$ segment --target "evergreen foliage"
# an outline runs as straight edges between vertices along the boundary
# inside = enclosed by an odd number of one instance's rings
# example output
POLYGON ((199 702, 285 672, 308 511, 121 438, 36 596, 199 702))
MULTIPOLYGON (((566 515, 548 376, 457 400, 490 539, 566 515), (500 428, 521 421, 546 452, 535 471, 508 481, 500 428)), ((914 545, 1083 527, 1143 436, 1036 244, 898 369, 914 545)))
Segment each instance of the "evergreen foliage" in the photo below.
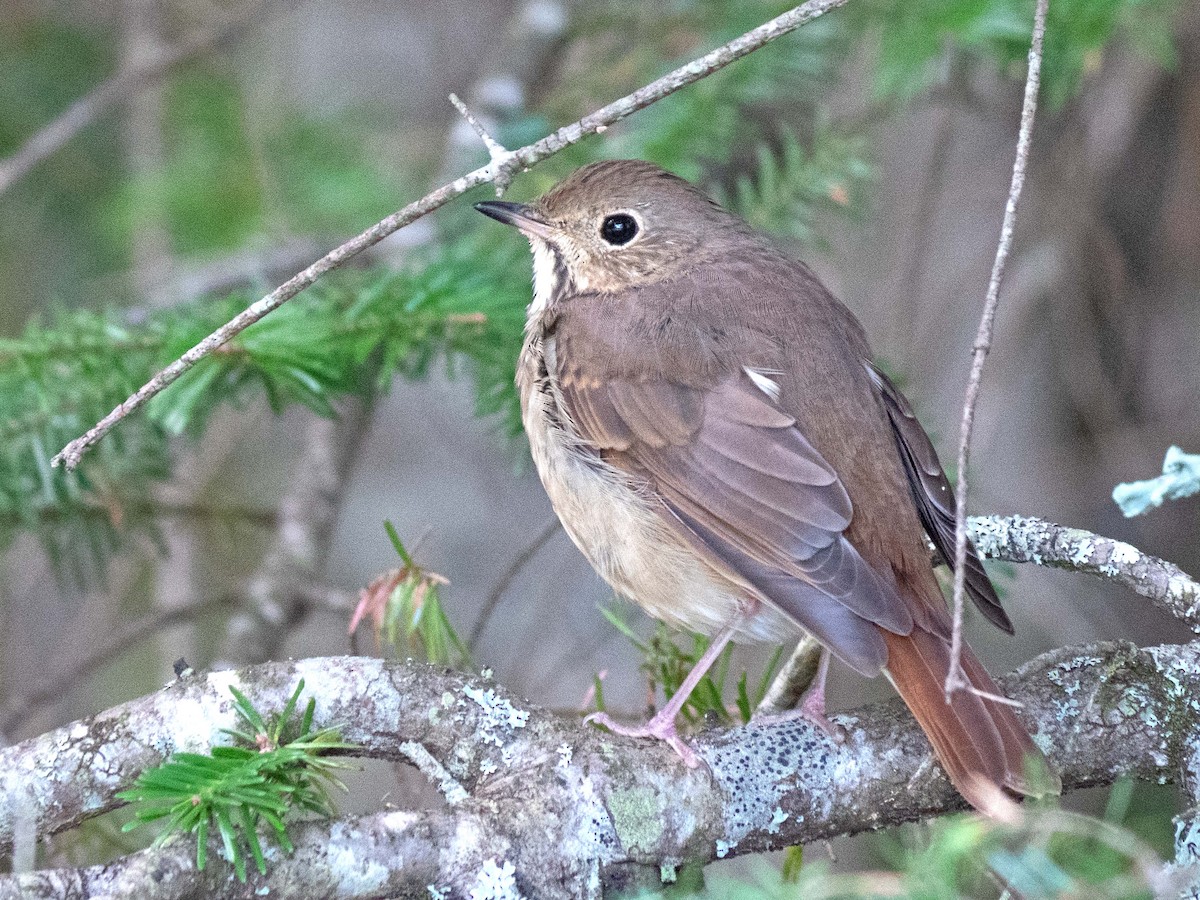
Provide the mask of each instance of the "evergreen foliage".
POLYGON ((175 834, 194 833, 197 843, 197 869, 206 868, 209 833, 214 829, 221 839, 224 858, 233 866, 240 882, 246 880, 247 853, 261 874, 268 872, 259 832, 267 826, 284 853, 294 851, 284 819, 293 809, 331 818, 336 813, 327 789, 330 785, 346 790, 335 773, 349 765, 327 758, 330 753, 345 754, 356 746, 341 741, 336 726, 313 730, 315 700, 310 699, 297 720, 294 714, 305 684, 302 679, 281 712, 267 720, 237 688, 229 687, 242 728, 223 730, 240 745, 213 747, 208 754, 174 753, 166 762, 139 775, 133 786, 115 796, 133 805, 135 818, 124 826, 125 832, 153 820, 168 819, 154 844, 160 845, 175 834))

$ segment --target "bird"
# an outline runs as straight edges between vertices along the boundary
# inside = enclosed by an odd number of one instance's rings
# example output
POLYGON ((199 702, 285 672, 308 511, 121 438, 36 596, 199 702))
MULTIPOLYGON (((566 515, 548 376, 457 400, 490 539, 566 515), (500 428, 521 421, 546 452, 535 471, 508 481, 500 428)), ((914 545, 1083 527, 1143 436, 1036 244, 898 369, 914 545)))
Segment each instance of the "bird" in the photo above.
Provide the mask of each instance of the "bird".
MULTIPOLYGON (((713 637, 707 649, 667 704, 644 725, 623 725, 600 713, 592 719, 619 733, 664 740, 691 766, 698 758, 674 722, 689 693, 732 639, 782 642, 806 631, 822 644, 821 666, 799 712, 834 734, 823 698, 830 655, 864 676, 886 675, 914 715, 951 782, 969 804, 986 812, 999 790, 1013 797, 1058 791, 1056 778, 1014 710, 965 641, 960 666, 969 687, 946 696, 953 624, 933 567, 927 540, 953 564, 955 501, 932 443, 902 393, 875 362, 862 325, 804 263, 688 182, 647 161, 614 159, 581 167, 533 202, 484 201, 474 209, 523 232, 532 249, 533 287, 516 377, 525 431, 538 474, 565 531, 608 585, 661 621, 713 637)), ((1011 635, 1013 628, 973 547, 967 545, 965 589, 986 619, 1011 635)))

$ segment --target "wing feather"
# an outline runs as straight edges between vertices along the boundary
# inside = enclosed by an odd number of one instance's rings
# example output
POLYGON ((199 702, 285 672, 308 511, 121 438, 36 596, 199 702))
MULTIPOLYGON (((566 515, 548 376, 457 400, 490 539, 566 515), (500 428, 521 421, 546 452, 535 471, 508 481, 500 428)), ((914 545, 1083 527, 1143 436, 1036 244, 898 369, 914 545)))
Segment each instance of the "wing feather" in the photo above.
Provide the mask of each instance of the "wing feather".
POLYGON ((666 522, 713 563, 732 572, 818 637, 850 665, 866 673, 877 672, 887 655, 874 624, 903 635, 913 628, 913 616, 886 576, 873 571, 843 535, 853 515, 850 499, 835 471, 804 436, 795 422, 741 370, 708 387, 682 385, 663 378, 610 378, 601 383, 560 373, 559 389, 571 421, 583 439, 599 449, 607 462, 650 481, 663 502, 666 522))
MULTIPOLYGON (((907 400, 884 373, 869 361, 865 366, 888 414, 896 442, 922 524, 937 549, 952 571, 954 566, 956 517, 954 496, 931 441, 916 417, 907 400)), ((1002 606, 974 545, 968 538, 967 544, 965 585, 969 595, 977 607, 990 622, 1010 634, 1014 631, 1012 623, 1002 606)))

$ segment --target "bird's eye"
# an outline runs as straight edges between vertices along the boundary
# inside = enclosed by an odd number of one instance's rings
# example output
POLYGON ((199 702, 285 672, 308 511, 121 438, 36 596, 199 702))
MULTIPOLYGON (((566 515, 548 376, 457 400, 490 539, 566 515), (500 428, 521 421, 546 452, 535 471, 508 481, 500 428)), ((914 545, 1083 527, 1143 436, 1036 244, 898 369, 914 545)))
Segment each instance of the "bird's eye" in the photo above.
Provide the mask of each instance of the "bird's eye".
POLYGON ((636 219, 628 213, 615 213, 605 217, 601 225, 601 236, 607 243, 618 246, 629 243, 637 234, 639 229, 636 219))

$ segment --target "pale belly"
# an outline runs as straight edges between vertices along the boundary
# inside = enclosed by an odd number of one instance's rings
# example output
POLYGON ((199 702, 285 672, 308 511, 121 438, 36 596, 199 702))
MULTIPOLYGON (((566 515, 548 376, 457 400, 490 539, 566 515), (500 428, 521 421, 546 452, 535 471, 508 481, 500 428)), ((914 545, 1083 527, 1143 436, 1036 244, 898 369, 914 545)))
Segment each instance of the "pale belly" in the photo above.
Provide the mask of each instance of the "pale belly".
POLYGON ((570 424, 554 410, 554 398, 534 384, 532 378, 520 378, 520 385, 524 426, 539 476, 567 533, 596 570, 619 594, 639 604, 652 616, 669 624, 711 635, 729 625, 744 611, 754 610, 739 629, 740 637, 759 640, 782 641, 796 637, 800 629, 782 613, 753 596, 749 588, 707 564, 669 527, 654 507, 655 500, 630 482, 627 476, 577 449, 574 441, 556 423, 570 424))

